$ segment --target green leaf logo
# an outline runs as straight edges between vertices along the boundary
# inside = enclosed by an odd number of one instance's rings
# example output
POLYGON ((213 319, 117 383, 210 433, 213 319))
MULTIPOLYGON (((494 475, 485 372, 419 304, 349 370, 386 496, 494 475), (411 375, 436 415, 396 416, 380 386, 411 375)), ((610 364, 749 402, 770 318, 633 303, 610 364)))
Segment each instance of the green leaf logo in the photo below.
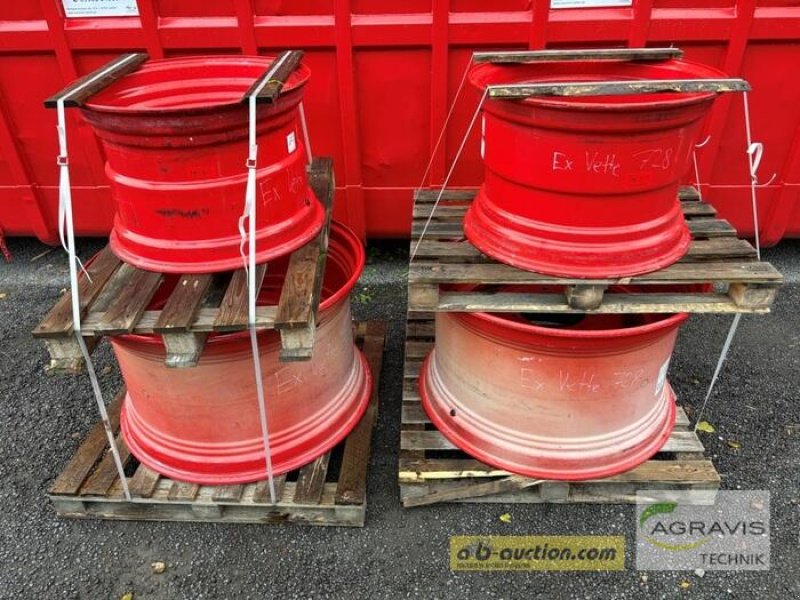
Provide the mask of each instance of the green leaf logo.
POLYGON ((644 510, 640 516, 639 523, 640 528, 643 528, 645 522, 650 518, 658 514, 665 514, 674 512, 677 506, 677 502, 663 502, 651 505, 644 510))
MULTIPOLYGON (((647 520, 659 514, 668 514, 674 512, 678 505, 675 501, 657 503, 649 506, 641 514, 639 520, 639 525, 640 529, 644 530, 644 526, 647 520)), ((649 543, 659 548, 674 552, 688 550, 696 548, 708 542, 709 538, 705 537, 690 543, 684 544, 669 544, 645 535, 644 539, 649 543)))

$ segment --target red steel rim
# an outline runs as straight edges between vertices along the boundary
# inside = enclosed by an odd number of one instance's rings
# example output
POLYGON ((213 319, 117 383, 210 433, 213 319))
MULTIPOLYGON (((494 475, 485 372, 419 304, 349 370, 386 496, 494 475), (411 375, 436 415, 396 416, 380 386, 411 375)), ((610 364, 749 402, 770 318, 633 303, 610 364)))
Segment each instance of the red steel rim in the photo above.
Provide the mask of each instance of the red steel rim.
MULTIPOLYGON (((256 78, 271 65, 275 56, 206 55, 181 58, 168 58, 147 61, 141 68, 113 83, 86 102, 83 108, 98 112, 127 114, 131 113, 144 114, 197 113, 210 112, 237 107, 245 109, 246 105, 242 103, 242 98, 256 78), (231 79, 223 74, 213 77, 227 84, 231 100, 206 103, 201 105, 157 107, 128 106, 120 104, 118 93, 136 85, 146 86, 148 80, 168 77, 171 82, 180 75, 180 69, 202 67, 207 71, 214 68, 227 69, 232 67, 252 68, 254 72, 253 81, 243 82, 234 89, 230 88, 231 79), (116 98, 117 103, 110 101, 116 98)), ((283 95, 299 89, 306 85, 310 77, 310 69, 301 63, 287 80, 282 91, 283 95)), ((186 78, 186 86, 190 85, 193 78, 186 78)))
POLYGON ((634 468, 660 451, 673 431, 677 411, 675 394, 669 382, 665 383, 668 396, 668 411, 665 426, 658 435, 654 436, 633 455, 610 466, 571 470, 572 477, 565 478, 562 471, 530 468, 504 459, 481 449, 468 439, 464 438, 443 419, 433 407, 428 390, 428 369, 434 350, 425 359, 421 368, 418 387, 423 408, 433 424, 446 439, 475 458, 489 465, 529 477, 546 479, 574 481, 608 477, 634 468))

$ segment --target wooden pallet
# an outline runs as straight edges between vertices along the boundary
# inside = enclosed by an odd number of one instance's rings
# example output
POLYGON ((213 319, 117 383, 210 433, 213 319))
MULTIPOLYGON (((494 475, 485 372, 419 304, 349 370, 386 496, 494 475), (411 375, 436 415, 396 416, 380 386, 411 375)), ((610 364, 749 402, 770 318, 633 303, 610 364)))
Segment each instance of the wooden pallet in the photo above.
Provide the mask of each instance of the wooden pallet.
MULTIPOLYGON (((148 305, 163 281, 162 274, 142 270, 120 261, 107 245, 87 268, 91 278, 82 277, 79 283, 83 334, 91 350, 101 337, 131 333, 161 334, 167 349, 166 365, 173 367, 195 366, 210 332, 229 332, 246 330, 248 323, 247 277, 244 269, 218 274, 183 274, 162 310, 147 310, 148 305)), ((334 191, 335 187, 331 158, 317 158, 308 169, 309 184, 326 208, 326 222, 317 237, 291 255, 279 302, 276 306, 258 306, 256 318, 258 328, 280 330, 282 345, 281 360, 308 360, 311 355, 326 257, 334 191)), ((76 372, 83 367, 82 355, 73 334, 71 295, 66 292, 32 333, 44 340, 51 357, 50 370, 76 372)), ((258 265, 257 286, 261 286, 268 264, 258 265)))
MULTIPOLYGON (((310 525, 363 526, 366 512, 366 482, 372 435, 377 418, 385 325, 379 322, 368 322, 357 326, 357 341, 362 348, 374 377, 373 393, 366 414, 348 437, 330 452, 301 468, 275 479, 279 502, 271 505, 267 481, 243 485, 209 486, 184 483, 162 477, 139 463, 132 457, 119 433, 117 440, 129 479, 133 501, 126 501, 101 422, 96 423, 67 465, 50 487, 48 495, 58 514, 65 517, 104 519, 270 523, 286 522, 310 525)), ((117 432, 124 389, 108 408, 113 429, 117 432)))
POLYGON ((695 501, 712 503, 721 478, 710 460, 705 458, 703 444, 691 429, 686 413, 679 407, 675 430, 662 450, 653 458, 635 469, 609 478, 578 482, 547 481, 542 483, 495 468, 472 458, 458 449, 441 434, 430 421, 420 403, 417 382, 422 360, 433 347, 434 327, 429 315, 415 315, 411 313, 407 329, 400 448, 399 481, 403 506, 408 507, 444 502, 543 503, 635 503, 637 492, 652 490, 692 490, 698 497, 695 501))
MULTIPOLYGON (((475 194, 475 190, 445 191, 409 269, 409 311, 524 312, 714 312, 768 312, 783 278, 771 264, 757 260, 755 248, 747 241, 738 239, 734 228, 726 221, 717 217, 713 206, 700 201, 694 188, 682 188, 680 196, 682 208, 693 239, 687 255, 678 263, 649 274, 621 279, 594 279, 560 278, 522 270, 498 262, 484 255, 465 239, 462 219, 475 194), (447 290, 454 284, 479 284, 487 286, 509 284, 544 284, 564 286, 565 294, 499 293, 485 288, 472 291, 447 290), (648 294, 604 293, 610 285, 630 284, 651 286, 714 283, 707 291, 679 293, 654 289, 648 294)), ((415 247, 433 207, 438 191, 420 190, 416 192, 411 247, 415 247)))

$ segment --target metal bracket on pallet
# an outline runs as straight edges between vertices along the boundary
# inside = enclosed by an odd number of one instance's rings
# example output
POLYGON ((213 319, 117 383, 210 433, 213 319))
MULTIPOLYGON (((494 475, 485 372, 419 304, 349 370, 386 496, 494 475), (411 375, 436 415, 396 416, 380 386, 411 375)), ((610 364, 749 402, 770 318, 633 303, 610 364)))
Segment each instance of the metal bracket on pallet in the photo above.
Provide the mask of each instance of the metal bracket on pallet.
POLYGON ((661 61, 683 57, 683 51, 677 48, 614 48, 608 49, 543 50, 525 51, 477 52, 473 54, 472 61, 476 63, 511 64, 538 62, 587 61, 661 61))

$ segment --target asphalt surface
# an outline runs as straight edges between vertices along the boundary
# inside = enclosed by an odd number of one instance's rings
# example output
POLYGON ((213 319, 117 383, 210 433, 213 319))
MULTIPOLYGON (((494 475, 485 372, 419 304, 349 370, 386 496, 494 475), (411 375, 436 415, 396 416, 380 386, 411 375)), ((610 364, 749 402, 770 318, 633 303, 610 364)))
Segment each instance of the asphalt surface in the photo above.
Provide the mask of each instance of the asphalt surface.
MULTIPOLYGON (((0 598, 117 599, 131 591, 137 599, 266 598, 590 598, 800 598, 800 390, 800 244, 792 241, 764 254, 787 274, 787 282, 771 315, 745 317, 705 417, 718 431, 702 436, 727 489, 767 489, 772 497, 772 569, 767 572, 636 572, 634 556, 634 509, 624 505, 441 505, 405 510, 399 504, 396 470, 401 394, 405 303, 406 243, 374 245, 354 303, 356 317, 385 319, 390 326, 382 379, 381 407, 370 466, 367 525, 362 529, 175 523, 76 521, 57 518, 44 494, 97 417, 87 377, 45 376, 46 351, 29 333, 67 284, 66 258, 60 250, 51 251, 33 240, 10 240, 14 262, 0 266, 0 536, 0 598), (454 534, 500 534, 625 535, 627 542, 626 571, 601 573, 454 573, 449 570, 448 539, 454 534), (166 572, 154 575, 151 562, 166 561, 166 572), (504 512, 512 516, 509 524, 498 519, 504 512), (728 440, 739 442, 740 449, 730 448, 728 440)), ((682 329, 670 376, 681 403, 691 413, 699 407, 732 317, 696 316, 682 329)), ((95 353, 107 397, 121 382, 106 343, 95 353)), ((102 245, 98 240, 83 240, 79 252, 85 258, 102 245)))

